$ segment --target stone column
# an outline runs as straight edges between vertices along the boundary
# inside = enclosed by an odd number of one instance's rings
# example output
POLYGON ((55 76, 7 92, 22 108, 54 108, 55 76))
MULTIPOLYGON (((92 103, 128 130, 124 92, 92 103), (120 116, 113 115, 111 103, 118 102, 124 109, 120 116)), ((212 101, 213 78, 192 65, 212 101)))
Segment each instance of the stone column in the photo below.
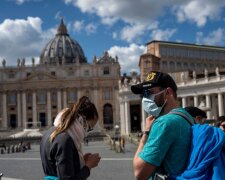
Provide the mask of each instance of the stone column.
POLYGON ((18 90, 17 95, 17 113, 18 127, 22 127, 22 119, 21 114, 22 116, 21 111, 21 94, 18 90))
POLYGON ((209 111, 211 115, 210 114, 210 118, 215 119, 217 119, 219 113, 218 112, 219 107, 218 106, 218 95, 216 94, 212 94, 211 97, 211 106, 210 111, 209 111))
POLYGON ((98 101, 98 88, 96 87, 94 87, 92 94, 93 92, 93 97, 92 100, 93 98, 93 102, 97 107, 98 101))
POLYGON ((22 114, 23 124, 23 128, 27 128, 27 123, 26 125, 27 121, 27 112, 26 97, 26 92, 22 92, 22 114))
POLYGON ((37 110, 36 97, 36 93, 34 90, 32 93, 32 117, 34 125, 34 127, 38 127, 39 126, 37 118, 37 110))
POLYGON ((111 91, 112 95, 112 99, 114 112, 114 116, 113 116, 115 120, 117 123, 117 124, 121 124, 119 112, 120 111, 119 107, 120 108, 118 100, 119 96, 118 98, 118 91, 117 89, 119 88, 113 87, 111 91))
POLYGON ((187 107, 187 102, 186 97, 182 97, 182 106, 183 108, 187 107))
POLYGON ((61 91, 60 88, 57 92, 57 108, 58 112, 62 110, 61 96, 61 91))
POLYGON ((3 113, 2 114, 2 118, 3 128, 7 128, 8 126, 7 110, 7 94, 5 93, 3 93, 2 98, 2 102, 3 100, 2 105, 3 105, 2 109, 3 113))
POLYGON ((131 127, 130 120, 130 105, 128 100, 126 100, 125 103, 125 113, 126 127, 126 134, 129 134, 131 130, 131 129, 130 125, 131 127))
POLYGON ((224 115, 224 110, 223 97, 222 93, 218 93, 218 115, 220 116, 224 115))
MULTIPOLYGON (((211 109, 211 101, 210 96, 208 93, 206 96, 206 107, 210 109, 211 109)), ((212 118, 211 115, 210 111, 207 111, 207 117, 208 119, 212 118)))
POLYGON ((121 124, 120 122, 121 135, 125 135, 126 133, 126 126, 125 111, 125 106, 124 102, 121 102, 120 100, 120 116, 121 124))
MULTIPOLYGON (((92 100, 96 107, 99 114, 99 122, 101 127, 104 127, 103 116, 102 117, 103 112, 102 111, 102 106, 101 108, 98 104, 100 103, 99 98, 100 100, 98 93, 98 88, 97 86, 93 88, 92 99, 92 100)), ((77 101, 79 100, 78 95, 78 90, 76 91, 77 95, 77 101)), ((115 116, 113 116, 114 118, 115 120, 115 116)), ((79 96, 81 96, 80 93, 79 96)))
POLYGON ((67 106, 67 92, 65 88, 63 91, 63 108, 66 108, 67 106))
POLYGON ((78 101, 80 97, 81 99, 82 95, 82 91, 81 93, 82 89, 78 88, 77 91, 77 99, 78 101))
POLYGON ((194 97, 194 106, 197 107, 199 106, 198 97, 196 94, 194 97))
POLYGON ((47 125, 50 126, 52 125, 52 121, 51 110, 51 94, 49 90, 47 92, 47 121, 48 121, 47 125))

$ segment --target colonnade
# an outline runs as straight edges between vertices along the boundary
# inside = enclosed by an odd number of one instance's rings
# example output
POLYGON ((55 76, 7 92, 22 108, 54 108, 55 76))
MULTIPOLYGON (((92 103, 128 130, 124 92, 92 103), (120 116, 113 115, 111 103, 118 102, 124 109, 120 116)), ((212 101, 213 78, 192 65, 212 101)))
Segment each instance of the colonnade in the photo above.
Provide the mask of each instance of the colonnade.
MULTIPOLYGON (((17 124, 18 127, 27 128, 28 118, 28 106, 27 97, 28 91, 17 91, 16 94, 16 100, 15 104, 12 104, 12 106, 16 107, 15 113, 14 111, 13 114, 16 114, 16 118, 17 124)), ((10 111, 9 106, 7 100, 7 92, 3 92, 1 93, 2 99, 2 127, 4 128, 8 128, 9 126, 9 117, 11 112, 10 111)), ((51 126, 52 124, 52 105, 51 90, 46 90, 46 100, 48 101, 43 104, 46 106, 44 110, 40 110, 40 112, 42 112, 46 113, 47 120, 46 122, 46 126, 51 126)), ((67 90, 65 89, 58 89, 56 95, 57 93, 57 102, 56 107, 57 112, 58 112, 63 108, 67 107, 68 106, 67 101, 67 90)), ((39 114, 37 99, 37 91, 32 91, 32 104, 31 102, 32 110, 32 122, 34 126, 37 126, 40 122, 38 118, 38 112, 39 114)))
POLYGON ((191 96, 181 97, 182 107, 193 106, 198 107, 206 111, 207 115, 207 119, 217 119, 219 115, 220 116, 224 115, 224 96, 224 92, 213 92, 215 93, 198 95, 191 96))
MULTIPOLYGON (((203 95, 198 95, 178 97, 178 100, 182 101, 181 102, 181 107, 193 106, 198 107, 206 111, 207 115, 207 119, 217 119, 219 115, 220 116, 224 115, 224 102, 225 93, 221 92, 217 92, 219 93, 215 93, 203 95)), ((141 110, 140 114, 141 126, 141 130, 144 131, 145 129, 145 120, 147 116, 147 115, 143 109, 141 104, 140 97, 138 96, 133 95, 133 98, 128 98, 120 99, 120 108, 121 128, 121 133, 123 134, 127 134, 131 133, 130 106, 132 103, 140 104, 140 108, 141 110)))

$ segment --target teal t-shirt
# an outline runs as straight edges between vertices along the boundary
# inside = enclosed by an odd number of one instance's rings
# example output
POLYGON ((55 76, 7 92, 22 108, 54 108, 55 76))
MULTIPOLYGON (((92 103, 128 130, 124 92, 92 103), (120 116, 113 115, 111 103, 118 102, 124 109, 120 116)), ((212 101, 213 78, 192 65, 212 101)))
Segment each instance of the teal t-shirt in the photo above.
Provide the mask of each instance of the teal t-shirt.
MULTIPOLYGON (((158 167, 162 165, 166 171, 168 173, 172 175, 178 174, 182 172, 187 164, 187 160, 189 156, 189 152, 191 143, 191 126, 184 118, 179 115, 171 114, 166 114, 156 119, 153 124, 147 141, 143 149, 139 154, 139 157, 148 163, 158 167)), ((175 111, 184 113, 187 116, 194 122, 194 119, 182 108, 178 108, 171 111, 175 111)))

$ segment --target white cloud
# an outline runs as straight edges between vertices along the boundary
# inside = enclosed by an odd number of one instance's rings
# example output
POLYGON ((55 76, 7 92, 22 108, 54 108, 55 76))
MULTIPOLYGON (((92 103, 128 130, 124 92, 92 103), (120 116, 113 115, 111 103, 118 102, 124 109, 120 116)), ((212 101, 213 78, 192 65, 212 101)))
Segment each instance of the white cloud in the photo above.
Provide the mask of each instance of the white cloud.
POLYGON ((82 12, 95 14, 101 18, 101 22, 108 25, 112 26, 117 21, 121 20, 127 25, 121 29, 118 29, 117 36, 118 37, 129 42, 133 42, 137 39, 147 31, 152 29, 158 25, 157 21, 154 20, 155 17, 162 14, 163 11, 161 11, 165 5, 169 4, 171 3, 163 0, 159 0, 160 3, 153 3, 150 1, 145 0, 135 1, 130 2, 130 0, 107 0, 109 1, 101 0, 73 0, 74 6, 80 8, 82 12))
POLYGON ((103 22, 107 22, 111 19, 113 19, 113 21, 121 19, 122 20, 128 23, 138 23, 136 22, 144 23, 148 22, 150 18, 151 19, 157 16, 158 15, 162 14, 162 11, 160 11, 165 5, 170 4, 170 1, 166 2, 163 0, 156 1, 159 3, 152 3, 151 1, 143 0, 136 1, 124 0, 123 1, 119 0, 107 0, 109 1, 101 0, 73 0, 73 4, 81 9, 82 12, 86 12, 93 13, 101 17, 103 22))
POLYGON ((126 40, 128 42, 132 42, 138 37, 142 36, 145 32, 146 31, 157 28, 158 24, 157 22, 153 22, 152 24, 151 22, 151 26, 149 26, 146 24, 138 24, 140 23, 131 26, 127 26, 122 29, 120 33, 120 36, 122 40, 126 40))
POLYGON ((93 34, 96 32, 97 26, 94 24, 93 23, 89 23, 85 28, 86 32, 88 35, 93 34))
POLYGON ((26 19, 14 19, 16 20, 9 19, 5 19, 0 25, 0 42, 5 42, 0 44, 0 59, 6 59, 7 66, 8 65, 15 65, 18 58, 23 58, 35 56, 39 56, 43 47, 48 42, 50 38, 54 37, 55 31, 56 33, 55 29, 50 29, 46 31, 43 31, 41 26, 42 24, 42 20, 38 17, 29 17, 26 19))
POLYGON ((82 20, 80 21, 74 21, 73 25, 73 29, 74 31, 79 33, 79 31, 80 33, 83 29, 87 34, 88 35, 96 33, 97 27, 98 26, 93 23, 85 24, 86 23, 82 20))
POLYGON ((55 19, 59 20, 63 17, 61 11, 58 11, 55 16, 55 19))
POLYGON ((215 1, 207 0, 191 0, 184 4, 179 6, 177 6, 174 8, 174 12, 175 12, 179 22, 183 22, 187 20, 194 22, 200 27, 204 26, 207 22, 208 19, 212 19, 211 20, 220 18, 220 17, 222 10, 222 9, 225 5, 225 4, 224 0, 213 0, 215 1))
POLYGON ((217 30, 213 31, 209 34, 207 36, 202 33, 203 32, 198 32, 196 36, 196 41, 198 44, 209 45, 216 45, 216 46, 220 45, 224 45, 225 37, 225 30, 222 28, 218 28, 217 30))
POLYGON ((21 5, 19 4, 23 4, 25 0, 16 0, 16 4, 21 5))
POLYGON ((191 1, 183 0, 159 0, 155 1, 145 0, 134 1, 126 0, 107 0, 109 1, 101 0, 64 0, 65 2, 69 2, 80 9, 82 12, 95 14, 101 18, 101 22, 111 26, 115 23, 120 21, 124 22, 125 26, 118 29, 117 36, 118 37, 129 42, 133 42, 148 31, 155 29, 147 27, 153 22, 157 23, 158 18, 163 16, 171 10, 175 13, 179 22, 189 21, 196 23, 200 27, 205 25, 208 20, 214 20, 220 18, 221 13, 222 9, 225 5, 225 0, 189 0, 191 1))
POLYGON ((72 1, 73 0, 64 0, 65 4, 70 4, 72 1))
POLYGON ((113 32, 112 35, 113 39, 117 39, 118 38, 118 34, 115 32, 113 32))
POLYGON ((154 40, 161 40, 166 41, 170 39, 176 31, 176 29, 168 29, 164 30, 158 29, 157 30, 153 30, 151 34, 151 38, 154 40))
POLYGON ((114 24, 118 19, 117 17, 106 17, 102 19, 102 23, 110 26, 114 24))
MULTIPOLYGON (((11 1, 15 1, 16 4, 21 5, 26 2, 31 2, 29 1, 35 2, 39 2, 44 0, 13 0, 11 1)), ((11 0, 7 0, 9 1, 11 0)))
POLYGON ((142 45, 143 46, 140 46, 136 44, 130 44, 130 46, 129 47, 125 47, 115 46, 111 47, 108 51, 111 56, 118 56, 118 59, 121 66, 121 73, 129 73, 132 71, 140 72, 139 71, 139 66, 138 66, 140 55, 141 55, 146 52, 146 47, 142 45))
POLYGON ((73 24, 73 30, 76 32, 81 32, 81 31, 84 27, 84 21, 75 21, 73 24))

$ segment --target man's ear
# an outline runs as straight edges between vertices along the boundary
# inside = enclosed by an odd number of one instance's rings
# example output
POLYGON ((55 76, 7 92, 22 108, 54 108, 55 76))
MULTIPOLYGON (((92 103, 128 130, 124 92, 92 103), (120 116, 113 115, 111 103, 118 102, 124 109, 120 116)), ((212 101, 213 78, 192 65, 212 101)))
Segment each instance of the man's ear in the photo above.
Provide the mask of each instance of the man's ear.
POLYGON ((169 87, 165 90, 167 90, 167 95, 169 96, 173 96, 173 91, 171 87, 169 87))

